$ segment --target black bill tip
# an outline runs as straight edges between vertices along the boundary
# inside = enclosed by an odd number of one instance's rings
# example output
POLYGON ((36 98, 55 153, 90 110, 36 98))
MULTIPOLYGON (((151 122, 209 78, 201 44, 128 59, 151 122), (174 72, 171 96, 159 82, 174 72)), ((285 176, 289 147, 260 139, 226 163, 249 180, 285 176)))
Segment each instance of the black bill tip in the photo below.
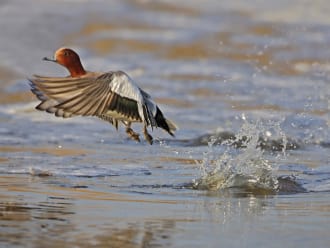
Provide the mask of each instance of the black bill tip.
POLYGON ((56 60, 55 59, 47 58, 49 57, 45 57, 41 60, 47 61, 56 62, 56 60))

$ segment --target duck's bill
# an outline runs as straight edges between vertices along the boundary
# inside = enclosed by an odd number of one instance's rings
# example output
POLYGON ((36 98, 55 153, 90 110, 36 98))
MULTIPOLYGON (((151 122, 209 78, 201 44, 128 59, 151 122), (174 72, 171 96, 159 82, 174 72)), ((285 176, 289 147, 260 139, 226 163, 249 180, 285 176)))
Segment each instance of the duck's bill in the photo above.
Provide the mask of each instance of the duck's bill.
POLYGON ((51 58, 45 57, 41 60, 47 61, 56 62, 58 62, 56 60, 51 58))

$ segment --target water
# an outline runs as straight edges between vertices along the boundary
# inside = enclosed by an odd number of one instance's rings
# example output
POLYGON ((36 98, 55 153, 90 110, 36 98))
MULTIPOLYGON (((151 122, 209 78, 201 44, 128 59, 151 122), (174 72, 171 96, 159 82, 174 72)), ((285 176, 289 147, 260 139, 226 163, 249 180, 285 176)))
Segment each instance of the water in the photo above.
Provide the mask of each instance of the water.
MULTIPOLYGON (((198 1, 104 1, 17 1, 0 2, 0 59, 0 244, 4 247, 195 247, 327 247, 330 241, 328 233, 330 220, 329 113, 330 80, 329 51, 329 7, 326 1, 252 1, 235 1, 231 3, 208 0, 202 4, 198 1), (166 116, 175 121, 179 128, 174 139, 160 130, 154 130, 155 143, 152 147, 145 142, 137 143, 127 139, 123 127, 118 132, 106 122, 93 118, 60 119, 34 109, 37 103, 35 97, 30 93, 26 78, 33 74, 52 75, 66 75, 66 71, 59 66, 40 60, 64 44, 78 51, 86 68, 90 70, 105 71, 120 69, 128 72, 159 104, 166 116)), ((140 132, 142 127, 135 125, 134 129, 140 132)))

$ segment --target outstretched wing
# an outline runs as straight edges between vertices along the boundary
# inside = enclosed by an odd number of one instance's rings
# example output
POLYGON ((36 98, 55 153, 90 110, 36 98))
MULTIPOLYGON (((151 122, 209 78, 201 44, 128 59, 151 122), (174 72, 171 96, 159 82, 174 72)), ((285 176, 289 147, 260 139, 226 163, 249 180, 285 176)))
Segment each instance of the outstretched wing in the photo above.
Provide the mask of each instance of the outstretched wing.
POLYGON ((42 102, 35 108, 51 113, 55 113, 56 116, 69 117, 76 115, 91 116, 97 116, 103 119, 106 117, 111 119, 133 121, 141 121, 156 127, 155 119, 145 102, 145 96, 134 82, 124 72, 118 71, 116 72, 110 72, 91 77, 91 76, 76 78, 66 77, 68 78, 53 78, 37 76, 30 80, 31 84, 31 90, 38 98, 42 102))

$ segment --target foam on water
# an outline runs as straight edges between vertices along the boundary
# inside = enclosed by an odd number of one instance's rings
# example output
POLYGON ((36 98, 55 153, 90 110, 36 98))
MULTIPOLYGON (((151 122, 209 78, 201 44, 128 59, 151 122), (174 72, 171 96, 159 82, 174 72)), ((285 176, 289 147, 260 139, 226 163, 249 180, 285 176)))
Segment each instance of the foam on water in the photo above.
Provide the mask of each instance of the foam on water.
POLYGON ((197 189, 214 190, 218 190, 235 187, 256 190, 265 190, 275 192, 278 190, 278 181, 276 173, 278 171, 279 161, 286 157, 285 150, 287 141, 285 135, 280 127, 280 123, 269 122, 265 123, 258 121, 255 123, 250 122, 243 118, 244 122, 240 130, 235 136, 234 140, 224 142, 221 146, 225 146, 225 151, 219 151, 217 146, 215 146, 213 141, 209 142, 209 150, 204 154, 204 158, 201 164, 201 177, 193 181, 193 187, 197 189), (282 152, 276 154, 276 162, 272 162, 267 159, 265 152, 259 146, 259 136, 270 137, 281 136, 283 143, 283 148, 282 152), (231 145, 235 142, 242 142, 242 148, 238 149, 234 149, 231 145))

